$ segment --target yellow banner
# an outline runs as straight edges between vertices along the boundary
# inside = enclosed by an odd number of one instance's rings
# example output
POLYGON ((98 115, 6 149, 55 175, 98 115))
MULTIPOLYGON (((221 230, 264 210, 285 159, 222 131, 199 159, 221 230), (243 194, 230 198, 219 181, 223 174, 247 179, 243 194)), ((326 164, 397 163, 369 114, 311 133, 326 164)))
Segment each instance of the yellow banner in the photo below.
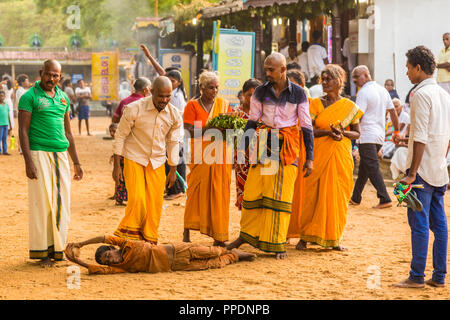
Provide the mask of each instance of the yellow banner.
POLYGON ((119 97, 118 93, 119 89, 119 69, 118 65, 119 61, 119 56, 118 51, 114 52, 92 53, 92 100, 102 100, 118 101, 119 97))

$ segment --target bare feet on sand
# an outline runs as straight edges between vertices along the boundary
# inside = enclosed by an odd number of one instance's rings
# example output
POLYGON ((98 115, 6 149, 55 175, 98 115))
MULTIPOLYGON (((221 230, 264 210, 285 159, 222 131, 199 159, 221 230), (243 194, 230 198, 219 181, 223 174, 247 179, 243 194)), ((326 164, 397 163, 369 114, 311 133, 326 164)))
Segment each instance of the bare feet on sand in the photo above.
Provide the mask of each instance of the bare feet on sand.
POLYGON ((225 243, 220 241, 215 240, 213 243, 213 246, 227 247, 225 243))
POLYGON ((190 231, 189 229, 185 229, 183 233, 183 242, 191 242, 190 239, 190 231))
POLYGON ((240 247, 243 244, 247 242, 240 237, 238 238, 234 241, 231 243, 227 245, 227 249, 230 250, 240 247))
POLYGON ((231 251, 239 256, 239 261, 253 261, 256 259, 256 255, 252 253, 247 253, 249 252, 242 251, 238 249, 232 249, 231 251))
POLYGON ((299 240, 299 241, 296 246, 296 250, 303 250, 307 248, 307 242, 303 241, 304 240, 299 240))
POLYGON ((381 204, 381 203, 377 205, 372 207, 372 208, 377 209, 383 209, 392 207, 392 202, 387 202, 389 203, 385 203, 381 204))
POLYGON ((44 258, 46 259, 42 259, 39 263, 39 265, 43 268, 52 267, 56 264, 48 258, 44 258))
POLYGON ((278 260, 282 260, 287 258, 288 257, 286 252, 282 252, 284 253, 276 253, 276 259, 278 260))

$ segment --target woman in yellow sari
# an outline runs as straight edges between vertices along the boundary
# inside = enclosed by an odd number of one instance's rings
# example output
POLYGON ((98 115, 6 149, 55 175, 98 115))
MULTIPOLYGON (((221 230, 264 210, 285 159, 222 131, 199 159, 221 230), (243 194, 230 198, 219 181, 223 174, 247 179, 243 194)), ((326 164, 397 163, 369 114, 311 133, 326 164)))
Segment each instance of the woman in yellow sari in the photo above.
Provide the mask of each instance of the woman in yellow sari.
POLYGON ((222 113, 232 112, 228 102, 218 97, 219 78, 214 72, 203 72, 199 78, 201 94, 198 99, 190 100, 185 107, 183 118, 184 127, 190 134, 191 138, 189 167, 190 171, 187 177, 187 198, 185 210, 183 242, 190 242, 190 230, 198 230, 202 233, 213 238, 215 246, 225 246, 224 242, 228 240, 229 211, 232 159, 226 159, 226 154, 233 154, 227 150, 226 140, 211 142, 211 138, 204 132, 209 129, 207 125, 208 121, 222 113), (213 148, 214 152, 208 153, 213 148), (217 149, 221 150, 216 154, 217 149), (208 157, 209 153, 213 157, 208 157))
POLYGON ((343 98, 340 94, 345 84, 346 75, 344 70, 338 65, 328 64, 321 74, 322 85, 325 97, 312 99, 310 103, 310 112, 314 128, 314 169, 311 175, 305 179, 305 188, 306 192, 300 219, 300 240, 297 246, 298 250, 306 249, 307 241, 325 247, 330 247, 336 250, 345 250, 339 245, 345 227, 349 201, 353 187, 353 165, 351 139, 358 139, 360 134, 359 121, 363 114, 356 104, 347 98, 343 98))

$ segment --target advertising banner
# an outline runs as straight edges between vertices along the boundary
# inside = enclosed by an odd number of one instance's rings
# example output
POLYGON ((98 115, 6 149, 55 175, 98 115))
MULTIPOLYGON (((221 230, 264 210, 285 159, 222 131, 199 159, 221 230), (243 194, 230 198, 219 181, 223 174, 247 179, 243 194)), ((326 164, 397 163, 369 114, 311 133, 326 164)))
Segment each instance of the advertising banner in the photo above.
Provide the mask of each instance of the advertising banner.
POLYGON ((118 93, 119 89, 119 70, 118 66, 119 60, 119 56, 118 51, 114 52, 92 53, 92 99, 99 101, 109 100, 112 101, 118 101, 119 99, 118 93))

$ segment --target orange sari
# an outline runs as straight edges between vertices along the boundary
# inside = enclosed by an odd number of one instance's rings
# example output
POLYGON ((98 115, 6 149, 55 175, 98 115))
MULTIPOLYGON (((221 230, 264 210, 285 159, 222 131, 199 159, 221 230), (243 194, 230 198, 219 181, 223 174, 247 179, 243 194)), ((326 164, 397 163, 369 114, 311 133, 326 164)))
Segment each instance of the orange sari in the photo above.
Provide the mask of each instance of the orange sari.
MULTIPOLYGON (((208 141, 204 141, 200 138, 191 138, 191 160, 189 166, 190 172, 187 177, 187 198, 184 217, 184 229, 197 230, 211 237, 215 240, 223 242, 228 240, 229 211, 232 162, 232 158, 227 165, 224 159, 221 164, 208 161, 204 161, 203 157, 206 148, 211 147, 214 142, 208 141)), ((208 121, 221 113, 232 112, 228 102, 220 98, 216 98, 215 103, 209 114, 202 107, 197 101, 193 100, 189 101, 185 108, 184 115, 184 123, 188 123, 198 127, 204 127, 208 121)), ((225 141, 223 141, 221 147, 223 158, 225 158, 227 146, 225 141)))
MULTIPOLYGON (((328 136, 315 138, 314 147, 314 169, 311 175, 303 180, 305 193, 302 210, 299 219, 299 236, 302 241, 315 243, 325 247, 335 247, 339 245, 346 223, 348 205, 353 187, 353 160, 351 152, 351 140, 345 137, 340 141, 336 141, 328 136)), ((330 125, 340 121, 343 127, 348 131, 350 124, 357 124, 363 113, 355 103, 345 97, 325 109, 319 97, 311 100, 310 107, 310 113, 314 123, 314 128, 324 130, 330 130, 330 125)))

